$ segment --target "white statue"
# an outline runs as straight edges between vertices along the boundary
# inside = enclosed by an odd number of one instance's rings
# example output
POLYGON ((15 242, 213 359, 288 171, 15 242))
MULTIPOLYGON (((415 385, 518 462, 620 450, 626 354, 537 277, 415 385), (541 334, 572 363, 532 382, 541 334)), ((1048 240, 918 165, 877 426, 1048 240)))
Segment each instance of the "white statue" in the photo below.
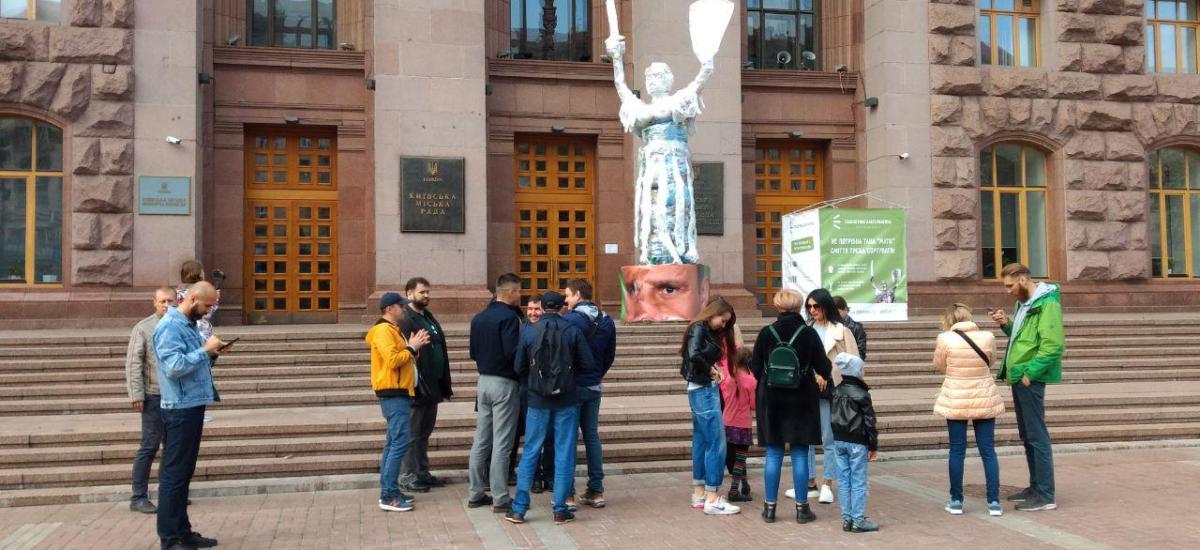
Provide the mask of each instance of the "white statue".
POLYGON ((624 39, 618 32, 615 5, 608 0, 608 13, 611 32, 605 47, 613 60, 615 84, 621 101, 619 116, 626 132, 637 130, 643 142, 639 150, 635 196, 635 239, 641 265, 660 264, 695 264, 699 262, 695 217, 693 182, 688 136, 694 133, 694 121, 704 107, 699 92, 713 72, 715 55, 734 8, 731 0, 698 0, 690 6, 690 27, 693 50, 700 62, 700 71, 686 87, 672 94, 674 76, 669 66, 656 61, 645 69, 645 88, 650 97, 649 103, 644 102, 633 93, 625 81, 623 58, 625 52, 624 39))

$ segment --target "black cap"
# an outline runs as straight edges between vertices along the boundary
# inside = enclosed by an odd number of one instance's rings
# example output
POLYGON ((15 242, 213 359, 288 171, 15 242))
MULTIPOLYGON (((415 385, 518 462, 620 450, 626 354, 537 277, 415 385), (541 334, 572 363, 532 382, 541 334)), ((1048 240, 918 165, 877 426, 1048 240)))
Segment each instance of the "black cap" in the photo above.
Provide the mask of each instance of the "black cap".
POLYGON ((555 291, 549 291, 541 296, 541 302, 544 308, 548 311, 554 311, 560 309, 564 306, 564 297, 559 293, 555 291))
POLYGON ((412 302, 400 294, 395 292, 386 292, 380 299, 379 307, 381 311, 385 310, 392 305, 398 304, 403 305, 407 305, 412 302))

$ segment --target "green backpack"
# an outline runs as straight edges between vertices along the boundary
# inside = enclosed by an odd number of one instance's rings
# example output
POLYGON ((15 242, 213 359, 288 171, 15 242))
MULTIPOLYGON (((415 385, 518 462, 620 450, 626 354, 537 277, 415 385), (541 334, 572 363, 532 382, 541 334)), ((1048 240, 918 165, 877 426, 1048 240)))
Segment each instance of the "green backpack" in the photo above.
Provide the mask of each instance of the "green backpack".
POLYGON ((804 376, 808 370, 807 364, 802 367, 798 356, 792 345, 804 327, 799 327, 789 340, 785 342, 773 326, 768 326, 770 331, 778 342, 769 354, 766 370, 766 379, 768 388, 787 389, 798 389, 804 376))

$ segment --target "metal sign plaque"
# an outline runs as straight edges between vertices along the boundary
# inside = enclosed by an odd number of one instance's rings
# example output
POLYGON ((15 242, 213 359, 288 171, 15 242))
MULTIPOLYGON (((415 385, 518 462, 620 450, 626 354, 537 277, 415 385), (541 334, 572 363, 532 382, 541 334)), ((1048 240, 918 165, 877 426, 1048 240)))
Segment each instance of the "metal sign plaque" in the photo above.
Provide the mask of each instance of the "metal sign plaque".
POLYGON ((723 162, 701 162, 693 164, 694 179, 693 188, 695 205, 697 235, 723 235, 723 162))
POLYGON ((408 232, 465 233, 465 199, 464 158, 405 157, 401 159, 401 192, 400 197, 401 231, 408 232))

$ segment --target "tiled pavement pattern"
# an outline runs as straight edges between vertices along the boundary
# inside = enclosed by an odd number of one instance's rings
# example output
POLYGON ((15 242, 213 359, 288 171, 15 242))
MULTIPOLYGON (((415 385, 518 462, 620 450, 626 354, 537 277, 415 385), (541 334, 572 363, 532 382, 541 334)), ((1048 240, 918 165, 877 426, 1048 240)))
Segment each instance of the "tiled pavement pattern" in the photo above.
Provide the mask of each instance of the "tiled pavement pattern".
MULTIPOLYGON (((337 549, 548 548, 552 549, 649 548, 709 549, 790 548, 854 548, 1089 549, 1128 548, 1183 549, 1200 548, 1200 530, 1195 529, 1191 509, 1200 468, 1200 446, 1085 452, 1059 452, 1056 458, 1059 511, 1020 514, 1009 507, 1002 518, 987 517, 982 501, 982 473, 976 459, 967 460, 967 515, 952 518, 941 510, 945 488, 945 461, 940 459, 878 462, 872 465, 869 515, 883 526, 874 534, 842 533, 835 505, 814 505, 819 521, 801 527, 781 512, 779 522, 769 526, 760 521, 761 471, 751 471, 756 499, 739 517, 708 517, 687 507, 687 473, 660 473, 611 476, 606 480, 609 506, 603 510, 581 509, 576 523, 555 527, 548 515, 548 494, 537 495, 525 526, 510 525, 487 509, 467 510, 463 482, 419 497, 415 512, 386 514, 375 507, 375 489, 196 499, 191 512, 196 530, 220 540, 220 549, 337 549)), ((0 508, 0 549, 157 549, 152 517, 129 512, 124 502, 0 508)), ((1010 455, 1001 459, 1002 477, 1006 491, 1024 479, 1024 458, 1010 455)))

